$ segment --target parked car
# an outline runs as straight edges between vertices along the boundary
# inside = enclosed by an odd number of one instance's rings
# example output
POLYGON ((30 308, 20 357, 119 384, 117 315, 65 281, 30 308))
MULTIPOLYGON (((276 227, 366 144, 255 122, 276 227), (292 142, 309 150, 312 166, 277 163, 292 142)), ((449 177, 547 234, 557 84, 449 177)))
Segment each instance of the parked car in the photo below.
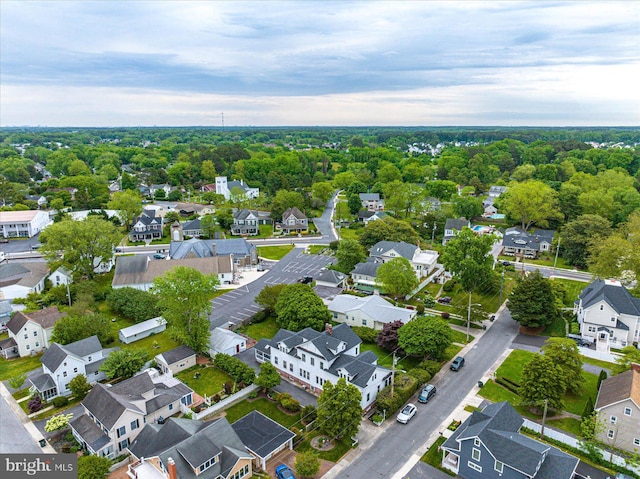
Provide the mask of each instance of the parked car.
POLYGON ((588 347, 591 346, 592 342, 590 340, 579 335, 573 334, 568 334, 566 337, 575 341, 578 346, 588 347))
POLYGON ((302 284, 308 284, 312 282, 313 280, 314 279, 310 276, 306 276, 298 279, 298 282, 302 284))
POLYGON ((458 371, 464 366, 465 360, 463 357, 457 356, 453 361, 450 367, 451 371, 458 371))
POLYGON ((397 421, 403 424, 407 424, 411 418, 416 414, 417 408, 414 404, 410 403, 409 402, 397 416, 397 421))
POLYGON ((154 259, 159 259, 161 260, 166 258, 166 255, 159 253, 155 253, 153 256, 154 259))
POLYGON ((9 239, 4 237, 0 237, 0 243, 9 243, 9 239))
POLYGON ((500 264, 504 266, 512 266, 512 263, 509 261, 500 261, 500 264))
POLYGON ((445 297, 438 298, 438 300, 437 300, 439 303, 448 304, 451 302, 452 298, 448 296, 443 296, 445 297))
POLYGON ((37 250, 41 248, 42 244, 40 243, 35 243, 37 244, 33 244, 31 247, 32 250, 37 250))
POLYGON ((290 468, 285 464, 280 464, 282 465, 277 466, 275 470, 276 475, 277 479, 295 479, 295 477, 292 472, 290 468))
POLYGON ((421 403, 427 403, 431 397, 433 397, 436 393, 436 387, 430 384, 428 384, 423 388, 421 392, 418 396, 418 401, 421 403))

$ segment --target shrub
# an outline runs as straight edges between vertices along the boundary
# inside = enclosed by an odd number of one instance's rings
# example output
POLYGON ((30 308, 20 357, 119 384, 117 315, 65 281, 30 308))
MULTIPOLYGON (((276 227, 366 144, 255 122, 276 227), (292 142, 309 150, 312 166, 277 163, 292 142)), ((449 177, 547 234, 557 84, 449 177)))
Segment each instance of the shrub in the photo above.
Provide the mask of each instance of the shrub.
POLYGON ((335 241, 330 242, 329 247, 333 252, 337 251, 339 245, 339 241, 337 240, 335 241))
POLYGON ((54 407, 60 407, 65 406, 68 402, 68 398, 64 396, 58 396, 54 398, 53 398, 51 402, 52 403, 54 407))
POLYGON ((435 305, 436 301, 434 297, 430 294, 426 294, 423 298, 422 300, 425 307, 432 307, 435 305))
POLYGON ((211 398, 214 403, 215 403, 219 402, 221 398, 220 394, 216 394, 211 398))
POLYGON ((439 362, 428 359, 426 359, 417 364, 416 368, 424 370, 430 373, 431 377, 435 376, 441 368, 441 364, 439 362))
POLYGON ((450 313, 446 312, 442 312, 441 315, 442 318, 445 319, 449 319, 450 317, 450 313))
POLYGON ((383 416, 379 414, 374 414, 371 418, 373 422, 379 423, 382 422, 383 418, 383 416))
POLYGON ((317 417, 317 411, 316 407, 310 404, 310 405, 305 406, 302 410, 301 414, 303 422, 306 424, 308 424, 314 421, 317 417))
POLYGON ((233 383, 230 381, 226 381, 223 386, 225 394, 230 395, 233 391, 233 383))
POLYGON ((413 394, 417 389, 419 384, 415 377, 399 373, 396 375, 394 385, 394 396, 391 398, 391 386, 388 386, 378 393, 376 400, 377 402, 378 410, 386 410, 388 415, 390 415, 401 407, 413 394))
POLYGON ((578 322, 571 322, 570 325, 570 334, 580 334, 580 326, 578 322))
POLYGON ((352 329, 356 334, 361 339, 365 342, 375 343, 378 335, 379 331, 372 328, 357 326, 352 327, 352 329))
POLYGON ((425 305, 421 304, 418 304, 416 310, 417 308, 417 313, 421 315, 424 314, 425 310, 425 305))
POLYGON ((256 378, 254 370, 249 366, 237 358, 223 353, 217 353, 214 358, 214 362, 215 366, 230 375, 237 382, 242 382, 246 384, 252 384, 256 378))
POLYGON ((43 408, 44 405, 41 398, 38 394, 34 394, 36 395, 32 396, 28 403, 27 407, 30 413, 33 413, 38 411, 43 408))
POLYGON ((285 409, 292 412, 296 412, 300 411, 301 407, 299 401, 295 400, 292 396, 287 393, 283 393, 279 396, 278 400, 281 406, 285 409))
POLYGON ((123 316, 136 322, 141 322, 160 315, 160 311, 157 299, 154 294, 133 288, 127 287, 112 290, 107 296, 107 303, 113 311, 123 316))
POLYGON ((419 384, 423 384, 429 381, 432 377, 432 375, 427 371, 423 369, 419 369, 415 368, 410 370, 407 374, 415 378, 419 384))
POLYGON ((443 288, 442 288, 444 292, 451 292, 455 287, 457 283, 457 280, 453 279, 450 280, 444 283, 443 288))
POLYGON ((258 394, 258 392, 256 391, 251 391, 253 392, 249 393, 248 398, 253 399, 257 398, 258 394))
POLYGON ((254 323, 260 323, 264 321, 268 318, 269 318, 269 313, 265 310, 260 310, 251 318, 251 322, 254 323))

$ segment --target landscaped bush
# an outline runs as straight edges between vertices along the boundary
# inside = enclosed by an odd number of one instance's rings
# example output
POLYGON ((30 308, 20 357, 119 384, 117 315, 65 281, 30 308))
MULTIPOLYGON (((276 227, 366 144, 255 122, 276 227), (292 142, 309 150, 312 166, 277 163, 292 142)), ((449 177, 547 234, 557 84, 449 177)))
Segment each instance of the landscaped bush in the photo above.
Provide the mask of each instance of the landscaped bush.
POLYGON ((495 380, 496 384, 498 384, 503 387, 515 394, 519 394, 519 388, 513 385, 513 383, 509 381, 507 381, 503 378, 497 377, 495 380))
POLYGON ((263 322, 267 319, 268 319, 270 315, 269 314, 266 310, 260 310, 251 318, 251 322, 254 323, 259 323, 263 322))
POLYGON ((442 312, 441 315, 442 318, 445 319, 449 319, 450 317, 450 313, 446 312, 442 312))
POLYGON ((428 359, 426 359, 417 364, 416 368, 424 370, 430 373, 432 378, 441 369, 441 365, 439 362, 428 359))
POLYGON ((453 279, 450 280, 444 283, 443 288, 442 288, 444 292, 450 292, 454 289, 457 284, 457 280, 453 279))
POLYGON ((421 369, 414 368, 414 369, 409 370, 407 374, 415 378, 419 384, 423 384, 429 381, 432 377, 432 376, 428 371, 421 369))
POLYGON ((416 308, 417 309, 417 313, 421 315, 424 314, 425 310, 425 306, 422 304, 418 304, 416 308))
POLYGON ((233 383, 230 381, 226 381, 223 386, 225 394, 229 395, 232 394, 233 390, 233 383))
POLYGON ((60 407, 65 406, 68 402, 68 398, 64 396, 58 396, 51 400, 52 405, 56 407, 60 407))
POLYGON ((244 363, 236 357, 221 353, 217 353, 214 358, 214 365, 228 374, 238 382, 242 382, 246 384, 252 384, 255 379, 255 372, 251 367, 244 363))
POLYGON ((44 405, 41 398, 37 393, 36 395, 32 396, 27 405, 27 407, 30 413, 33 413, 38 411, 43 408, 44 405))
POLYGON ((570 323, 570 334, 580 334, 580 327, 579 323, 574 321, 570 323))
POLYGON ((376 399, 378 410, 386 410, 387 416, 391 415, 403 405, 413 394, 417 389, 419 384, 415 377, 399 373, 396 375, 394 385, 394 397, 391 396, 391 386, 387 386, 383 390, 379 392, 376 399))
POLYGON ((302 408, 301 414, 302 420, 304 424, 308 424, 314 421, 317 417, 317 411, 316 407, 310 404, 302 408))
POLYGON ((422 301, 425 307, 429 307, 430 308, 434 306, 435 306, 436 301, 434 297, 430 294, 426 294, 422 299, 422 301))
POLYGON ((160 311, 157 299, 153 293, 129 287, 125 287, 112 290, 107 296, 107 303, 114 312, 123 316, 136 322, 141 322, 160 315, 160 311))
POLYGON ((364 342, 375 343, 378 335, 379 331, 372 328, 357 326, 352 327, 352 329, 360 339, 362 339, 364 342))
POLYGON ((297 412, 301 410, 301 405, 298 401, 288 394, 285 393, 280 395, 280 403, 283 408, 289 411, 293 412, 297 412))

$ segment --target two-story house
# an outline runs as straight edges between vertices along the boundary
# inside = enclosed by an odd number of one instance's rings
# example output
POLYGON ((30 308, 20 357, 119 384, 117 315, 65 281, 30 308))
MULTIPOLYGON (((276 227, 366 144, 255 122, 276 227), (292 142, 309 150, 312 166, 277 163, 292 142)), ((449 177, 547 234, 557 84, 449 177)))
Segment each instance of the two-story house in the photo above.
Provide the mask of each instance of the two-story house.
POLYGON ((361 297, 345 294, 339 294, 326 305, 333 317, 333 321, 347 324, 351 326, 367 327, 379 330, 383 328, 385 324, 398 320, 406 323, 416 317, 416 310, 397 307, 393 305, 378 295, 373 295, 365 297, 361 297))
POLYGON ((24 237, 29 238, 34 236, 50 225, 52 221, 49 216, 48 212, 40 210, 28 210, 24 211, 4 211, 0 212, 0 237, 7 238, 13 238, 24 237))
POLYGON ((445 223, 443 240, 442 241, 442 245, 446 245, 448 241, 449 241, 455 237, 461 232, 464 227, 470 227, 470 221, 463 219, 452 219, 448 218, 445 223))
POLYGON ((245 235, 254 236, 259 233, 259 220, 257 212, 252 211, 245 208, 237 211, 233 214, 233 224, 231 227, 231 235, 245 235))
POLYGON ((226 177, 215 177, 215 192, 224 196, 227 201, 231 200, 236 201, 242 199, 256 199, 259 195, 259 188, 251 188, 242 180, 236 180, 228 181, 226 177))
POLYGON ((305 214, 301 212, 296 206, 286 209, 282 216, 281 228, 284 233, 299 233, 308 231, 308 219, 305 214))
POLYGON ((149 241, 162 238, 162 231, 163 221, 162 217, 156 216, 154 210, 145 210, 142 215, 135 219, 133 223, 133 227, 129 234, 129 239, 134 242, 139 241, 149 241))
POLYGON ((399 257, 403 257, 409 261, 416 275, 419 280, 429 275, 436 267, 438 256, 437 251, 427 250, 422 250, 417 246, 403 242, 381 241, 373 246, 370 250, 370 256, 380 258, 383 262, 387 262, 399 257))
POLYGON ((376 281, 377 271, 380 266, 383 262, 382 258, 370 257, 364 262, 357 263, 354 268, 350 273, 353 283, 353 288, 358 291, 366 293, 381 292, 379 286, 376 281))
POLYGON ((244 444, 225 417, 208 422, 173 418, 168 419, 164 424, 147 424, 128 448, 134 460, 128 465, 128 476, 137 479, 188 479, 200 477, 211 479, 240 479, 252 477, 252 456, 247 450, 244 444))
MULTIPOLYGON (((51 337, 55 323, 67 313, 62 313, 54 306, 37 311, 28 313, 20 312, 15 313, 6 325, 9 333, 9 340, 13 340, 17 352, 20 357, 26 356, 38 353, 50 347, 51 341, 51 337)), ((2 352, 11 350, 8 345, 2 352)))
POLYGON ((495 186, 491 186, 487 197, 483 201, 484 212, 483 216, 489 217, 497 213, 499 211, 495 205, 495 201, 500 195, 508 190, 508 187, 504 186, 495 186))
POLYGON ((156 193, 161 190, 164 192, 164 196, 166 197, 171 193, 172 189, 170 185, 165 183, 166 184, 153 184, 149 186, 149 194, 151 197, 155 197, 156 193))
POLYGON ((571 456, 552 446, 540 442, 520 433, 520 429, 524 421, 508 402, 501 402, 486 406, 482 411, 474 411, 441 446, 443 456, 442 467, 465 479, 572 479, 579 462, 578 458, 571 456))
POLYGON ((194 258, 222 257, 221 256, 231 257, 234 265, 238 268, 254 265, 258 263, 257 247, 242 238, 225 239, 203 240, 193 238, 185 241, 171 241, 169 249, 169 255, 172 260, 194 258))
POLYGON ((358 388, 362 395, 361 404, 363 410, 368 410, 373 406, 378 392, 391 383, 391 371, 377 365, 377 356, 370 351, 361 352, 360 346, 362 341, 347 324, 340 324, 334 327, 327 325, 326 331, 320 332, 307 328, 297 333, 280 328, 272 340, 261 339, 254 348, 256 360, 260 363, 270 361, 282 375, 295 381, 313 393, 320 393, 326 380, 335 383, 342 377, 358 388))
POLYGON ((81 403, 84 408, 84 414, 77 416, 70 423, 71 431, 82 447, 90 453, 112 458, 126 453, 129 446, 135 439, 146 424, 162 423, 167 418, 180 412, 181 406, 189 406, 193 400, 193 390, 178 380, 168 375, 161 375, 155 370, 147 370, 138 375, 113 385, 96 384, 81 403))
POLYGON ((384 200, 380 198, 379 193, 360 193, 359 195, 363 208, 369 211, 380 211, 384 210, 384 200))
POLYGON ((527 232, 518 227, 507 228, 504 234, 502 242, 503 250, 503 255, 518 256, 523 256, 526 258, 536 258, 541 252, 550 252, 552 249, 552 241, 556 231, 550 230, 537 229, 532 233, 527 232))
POLYGON ((638 341, 640 336, 640 299, 633 296, 628 291, 619 281, 598 279, 582 290, 574 304, 574 312, 580 325, 580 332, 583 337, 596 341, 596 349, 602 351, 608 351, 611 346, 621 348, 638 341))
POLYGON ((597 428, 599 441, 610 446, 637 454, 640 449, 640 364, 633 363, 630 370, 606 379, 601 383, 596 402, 595 409, 603 428, 597 428))
POLYGON ((45 352, 40 359, 42 364, 42 373, 33 376, 28 379, 32 385, 31 392, 38 392, 43 399, 47 400, 57 396, 72 394, 67 384, 78 375, 84 375, 89 383, 94 383, 105 379, 105 375, 99 368, 108 356, 115 349, 103 349, 96 335, 64 346, 54 342, 45 352))

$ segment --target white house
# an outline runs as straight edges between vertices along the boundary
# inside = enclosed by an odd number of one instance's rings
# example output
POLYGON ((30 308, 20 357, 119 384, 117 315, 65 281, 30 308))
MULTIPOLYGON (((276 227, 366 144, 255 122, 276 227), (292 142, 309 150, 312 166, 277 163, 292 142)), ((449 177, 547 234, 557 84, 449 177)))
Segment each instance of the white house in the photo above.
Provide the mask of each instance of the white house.
POLYGON ((438 252, 430 250, 422 250, 417 246, 403 242, 381 241, 373 246, 370 250, 370 256, 380 258, 384 262, 388 262, 395 258, 402 257, 409 261, 418 279, 421 279, 428 276, 436 267, 438 256, 438 252))
POLYGON ((95 383, 106 378, 105 374, 98 369, 114 349, 103 349, 96 335, 64 346, 54 342, 41 357, 42 373, 29 378, 32 385, 32 392, 38 392, 43 399, 47 400, 57 396, 72 394, 67 384, 78 375, 84 375, 89 383, 95 383))
POLYGON ((63 266, 61 266, 53 272, 49 277, 49 280, 52 282, 53 286, 67 285, 73 283, 73 278, 72 271, 67 268, 63 266))
POLYGON ((196 354, 193 349, 185 345, 182 345, 175 348, 155 356, 155 360, 162 373, 166 374, 170 373, 174 375, 181 371, 196 365, 196 354))
POLYGON ((118 335, 121 342, 128 344, 158 333, 165 331, 167 322, 162 316, 150 319, 119 330, 118 335))
POLYGON ((52 222, 47 212, 40 210, 27 210, 25 211, 0 211, 0 236, 5 238, 32 237, 40 232, 52 222))
POLYGON ((234 188, 238 191, 242 191, 242 195, 247 199, 253 199, 259 196, 259 188, 250 188, 243 180, 235 181, 237 180, 227 181, 227 177, 216 177, 215 181, 216 189, 216 193, 224 196, 226 200, 232 199, 234 188))
POLYGON ((82 447, 92 454, 113 458, 119 455, 128 453, 127 447, 135 439, 146 424, 163 423, 165 419, 180 412, 181 405, 188 406, 193 402, 193 390, 175 378, 158 374, 156 370, 147 370, 134 377, 113 385, 96 384, 82 402, 84 413, 72 419, 69 425, 74 436, 82 447))
POLYGON ((370 257, 364 262, 357 263, 354 268, 350 273, 353 281, 353 286, 356 290, 369 293, 380 292, 376 282, 377 272, 378 269, 383 262, 382 258, 370 257))
POLYGON ((444 246, 449 241, 460 233, 464 227, 470 227, 470 222, 466 220, 462 219, 447 219, 445 223, 444 232, 442 243, 444 246))
POLYGON ((362 395, 361 405, 363 410, 369 410, 374 404, 378 392, 391 383, 391 371, 377 365, 377 356, 370 351, 364 352, 360 351, 361 340, 347 324, 341 324, 335 327, 328 325, 324 333, 307 328, 299 332, 293 332, 281 328, 272 340, 262 339, 254 347, 256 360, 260 363, 269 361, 279 370, 280 374, 286 377, 314 393, 318 394, 322 391, 324 382, 329 381, 335 384, 340 378, 344 378, 359 389, 362 395))
POLYGON ((384 299, 377 295, 373 295, 365 297, 361 297, 345 294, 337 295, 337 296, 327 304, 328 310, 332 313, 334 321, 347 324, 350 326, 361 326, 381 330, 385 324, 394 321, 399 320, 406 323, 416 317, 416 311, 395 306, 384 299))
POLYGON ((0 299, 8 299, 25 298, 32 293, 39 293, 43 291, 45 286, 45 281, 49 274, 49 268, 46 263, 38 262, 8 262, 0 264, 0 299))
POLYGON ((299 233, 308 231, 308 219, 305 214, 302 212, 295 206, 284 211, 280 225, 281 228, 284 233, 299 233))
MULTIPOLYGON (((55 323, 67 313, 62 313, 54 306, 37 311, 28 313, 20 312, 15 313, 6 325, 9 333, 9 340, 13 340, 14 346, 17 350, 18 355, 21 357, 38 353, 49 347, 51 343, 51 337, 55 323)), ((7 354, 10 348, 3 348, 3 353, 7 354)))
POLYGON ((610 347, 621 348, 638 341, 640 336, 640 299, 632 296, 624 286, 618 281, 598 279, 582 290, 574 305, 574 312, 580 325, 580 332, 583 337, 589 338, 596 341, 596 349, 608 352, 610 347))
POLYGON ((213 356, 218 353, 222 353, 230 355, 235 355, 246 350, 247 342, 246 338, 230 330, 218 327, 212 331, 210 339, 210 346, 209 353, 213 356))
POLYGON ((550 252, 552 249, 552 244, 555 231, 551 230, 547 230, 537 229, 532 233, 527 232, 518 227, 507 228, 504 234, 502 242, 503 248, 503 254, 508 255, 517 256, 521 255, 525 257, 532 258, 536 258, 540 252, 550 252))
POLYGON ((384 200, 380 198, 379 193, 360 193, 359 195, 361 202, 363 208, 369 211, 382 211, 384 208, 384 200))

